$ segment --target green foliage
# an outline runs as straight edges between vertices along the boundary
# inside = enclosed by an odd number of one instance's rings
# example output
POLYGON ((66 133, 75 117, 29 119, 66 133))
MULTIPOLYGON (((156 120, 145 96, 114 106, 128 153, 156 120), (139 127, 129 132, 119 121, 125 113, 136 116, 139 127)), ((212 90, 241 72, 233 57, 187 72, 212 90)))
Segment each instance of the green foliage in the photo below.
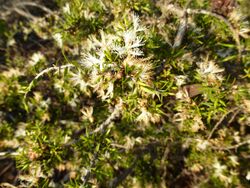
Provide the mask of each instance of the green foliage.
MULTIPOLYGON (((245 9, 234 8, 230 14, 222 16, 212 9, 210 2, 205 0, 187 1, 116 0, 112 1, 92 0, 57 0, 52 13, 35 17, 29 14, 21 14, 22 19, 11 25, 11 20, 0 21, 0 34, 4 39, 0 44, 5 58, 0 68, 0 147, 1 159, 14 158, 18 175, 14 176, 17 181, 12 181, 13 186, 28 187, 202 187, 248 187, 250 178, 249 153, 250 96, 249 41, 249 21, 243 16, 245 9)), ((47 13, 46 5, 39 4, 47 13)))

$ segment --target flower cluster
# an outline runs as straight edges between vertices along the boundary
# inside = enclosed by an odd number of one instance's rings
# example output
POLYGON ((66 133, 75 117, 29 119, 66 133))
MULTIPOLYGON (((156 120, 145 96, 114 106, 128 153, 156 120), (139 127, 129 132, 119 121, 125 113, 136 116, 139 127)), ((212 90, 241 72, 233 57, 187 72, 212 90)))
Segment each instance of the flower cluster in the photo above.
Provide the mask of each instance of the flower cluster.
POLYGON ((225 70, 223 69, 218 67, 218 65, 216 65, 214 61, 208 60, 208 57, 205 61, 197 63, 199 68, 197 70, 198 75, 200 76, 202 80, 206 81, 210 86, 210 84, 221 83, 223 80, 223 76, 222 78, 221 73, 225 70))

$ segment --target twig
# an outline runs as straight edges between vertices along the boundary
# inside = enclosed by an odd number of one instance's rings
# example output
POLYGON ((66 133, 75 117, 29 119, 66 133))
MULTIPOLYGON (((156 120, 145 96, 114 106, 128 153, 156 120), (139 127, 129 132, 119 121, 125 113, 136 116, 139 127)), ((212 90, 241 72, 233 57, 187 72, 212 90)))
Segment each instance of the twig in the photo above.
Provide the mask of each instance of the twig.
POLYGON ((122 182, 125 178, 126 179, 127 176, 133 172, 133 168, 134 169, 137 162, 139 158, 140 157, 136 157, 136 160, 135 158, 131 166, 125 170, 124 171, 120 176, 116 177, 112 180, 111 181, 109 184, 109 187, 114 188, 112 187, 117 187, 121 181, 122 182))
POLYGON ((235 145, 227 147, 223 150, 226 150, 237 149, 238 147, 248 144, 250 144, 250 139, 248 140, 235 145))
POLYGON ((122 101, 120 100, 118 104, 115 106, 114 110, 110 116, 98 127, 93 131, 87 135, 92 135, 92 134, 100 132, 104 132, 107 126, 115 119, 119 116, 122 109, 122 101))
MULTIPOLYGON (((242 60, 241 59, 242 49, 240 42, 240 39, 239 34, 235 28, 233 26, 227 19, 220 15, 206 10, 200 9, 194 9, 188 8, 185 10, 187 14, 202 14, 212 16, 224 22, 228 27, 232 33, 237 47, 238 53, 238 61, 242 60)), ((166 7, 167 9, 167 10, 172 12, 173 13, 177 14, 175 15, 180 15, 180 12, 183 12, 183 10, 182 10, 174 5, 175 4, 170 4, 166 7)), ((183 15, 185 14, 183 13, 181 14, 183 15)), ((180 25, 181 27, 181 24, 180 25)))
POLYGON ((54 67, 56 66, 48 68, 42 71, 38 74, 37 75, 31 82, 27 88, 27 90, 24 95, 24 99, 26 99, 28 93, 31 89, 33 85, 35 80, 36 80, 45 74, 46 74, 52 71, 56 70, 60 71, 59 70, 67 68, 73 67, 75 66, 71 64, 67 64, 67 65, 60 66, 58 67, 54 67))
POLYGON ((90 163, 90 165, 87 171, 85 176, 83 178, 82 176, 83 186, 87 183, 87 182, 89 178, 91 173, 91 169, 93 168, 96 163, 96 161, 98 156, 98 152, 95 152, 94 156, 90 163))
POLYGON ((17 6, 23 7, 26 6, 33 6, 41 9, 46 12, 50 14, 54 14, 53 13, 51 10, 44 6, 38 4, 34 2, 20 2, 15 5, 17 6))
POLYGON ((51 14, 55 13, 46 7, 42 5, 40 5, 34 2, 28 2, 30 1, 24 2, 20 2, 14 1, 9 4, 8 3, 8 7, 5 5, 4 4, 1 8, 5 10, 5 11, 2 10, 0 14, 3 18, 4 19, 10 15, 14 11, 20 15, 29 19, 34 20, 32 21, 36 20, 36 16, 33 16, 26 8, 27 6, 31 6, 39 8, 45 12, 49 15, 53 15, 51 14))
MULTIPOLYGON (((114 110, 110 116, 97 128, 95 130, 88 134, 89 135, 100 132, 102 133, 105 132, 107 126, 116 118, 120 115, 122 105, 122 101, 120 100, 118 104, 116 105, 114 110)), ((91 174, 91 170, 96 163, 96 161, 98 157, 99 151, 96 151, 93 158, 90 163, 89 167, 85 176, 83 178, 82 176, 83 186, 87 183, 87 182, 91 174)), ((85 137, 87 135, 86 133, 85 137)), ((76 140, 73 141, 76 142, 76 140)))
POLYGON ((209 140, 212 136, 215 131, 218 127, 223 121, 226 117, 226 116, 236 110, 237 109, 233 109, 229 111, 223 115, 213 128, 208 137, 207 140, 209 140))
MULTIPOLYGON (((86 133, 82 136, 85 137, 101 132, 102 133, 104 133, 106 130, 107 126, 111 124, 112 120, 113 121, 120 116, 122 109, 122 100, 120 100, 118 104, 115 105, 114 110, 107 119, 94 130, 88 133, 86 133)), ((77 138, 73 138, 75 139, 65 144, 65 146, 69 146, 77 142, 78 140, 78 136, 77 138)), ((82 132, 82 130, 78 131, 81 132, 82 132)))
POLYGON ((16 7, 12 9, 14 10, 14 11, 22 16, 32 20, 33 20, 33 21, 37 18, 28 12, 25 12, 25 11, 16 7))
POLYGON ((0 157, 4 157, 10 155, 11 156, 15 156, 19 155, 19 153, 14 151, 15 152, 0 152, 0 157))
POLYGON ((177 34, 174 41, 173 49, 178 48, 181 44, 187 28, 187 8, 191 1, 192 0, 189 0, 186 4, 183 12, 183 16, 180 19, 180 23, 177 34))
POLYGON ((209 11, 200 9, 201 10, 191 9, 187 9, 187 13, 190 14, 188 13, 195 14, 202 14, 212 16, 224 22, 228 27, 231 31, 233 35, 234 40, 235 40, 238 52, 238 59, 236 60, 240 61, 241 59, 242 48, 241 47, 239 34, 233 26, 227 19, 220 15, 209 11))
POLYGON ((237 114, 242 110, 238 109, 233 113, 233 114, 229 121, 228 120, 228 125, 230 125, 235 118, 237 114))
POLYGON ((212 145, 212 149, 221 150, 229 150, 236 149, 244 145, 249 144, 250 144, 250 139, 247 140, 242 142, 235 145, 230 146, 226 147, 213 147, 212 145))
POLYGON ((163 167, 164 168, 163 173, 161 178, 165 185, 165 181, 167 174, 167 168, 165 164, 166 159, 167 161, 167 157, 168 155, 170 150, 168 146, 165 148, 165 150, 163 156, 161 160, 161 167, 163 167))
POLYGON ((5 182, 6 183, 0 183, 0 187, 3 188, 17 188, 17 187, 9 183, 5 182))
POLYGON ((10 163, 3 169, 2 170, 0 173, 0 178, 4 173, 5 175, 5 171, 6 172, 13 166, 13 162, 10 163))

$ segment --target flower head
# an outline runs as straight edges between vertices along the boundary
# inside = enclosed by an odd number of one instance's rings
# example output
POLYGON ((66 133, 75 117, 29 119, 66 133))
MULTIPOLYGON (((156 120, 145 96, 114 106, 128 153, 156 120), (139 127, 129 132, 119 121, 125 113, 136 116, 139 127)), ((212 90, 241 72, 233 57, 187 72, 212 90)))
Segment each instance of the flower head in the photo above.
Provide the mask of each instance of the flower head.
POLYGON ((199 69, 198 67, 197 71, 201 78, 206 80, 209 83, 215 83, 219 81, 219 82, 223 80, 223 78, 219 73, 223 72, 225 70, 221 68, 220 68, 212 61, 208 61, 208 58, 206 61, 202 62, 201 61, 198 65, 199 69))
POLYGON ((57 33, 53 35, 53 37, 59 47, 62 48, 63 44, 62 35, 59 33, 57 33))
POLYGON ((74 86, 80 85, 79 86, 82 91, 86 91, 86 89, 89 84, 85 82, 82 76, 80 71, 76 72, 78 73, 71 73, 71 77, 70 79, 74 86))
POLYGON ((40 61, 45 59, 44 55, 40 52, 35 52, 37 53, 34 53, 31 57, 29 61, 29 65, 34 66, 35 65, 40 61))

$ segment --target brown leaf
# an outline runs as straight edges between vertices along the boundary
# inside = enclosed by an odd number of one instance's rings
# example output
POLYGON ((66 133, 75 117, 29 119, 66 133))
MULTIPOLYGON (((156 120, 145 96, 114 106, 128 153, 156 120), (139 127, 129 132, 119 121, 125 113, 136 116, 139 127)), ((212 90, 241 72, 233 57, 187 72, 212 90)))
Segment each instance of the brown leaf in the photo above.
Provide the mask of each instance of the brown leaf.
POLYGON ((202 85, 200 84, 192 84, 184 86, 183 85, 183 90, 187 93, 190 98, 194 97, 200 94, 202 94, 202 85))

